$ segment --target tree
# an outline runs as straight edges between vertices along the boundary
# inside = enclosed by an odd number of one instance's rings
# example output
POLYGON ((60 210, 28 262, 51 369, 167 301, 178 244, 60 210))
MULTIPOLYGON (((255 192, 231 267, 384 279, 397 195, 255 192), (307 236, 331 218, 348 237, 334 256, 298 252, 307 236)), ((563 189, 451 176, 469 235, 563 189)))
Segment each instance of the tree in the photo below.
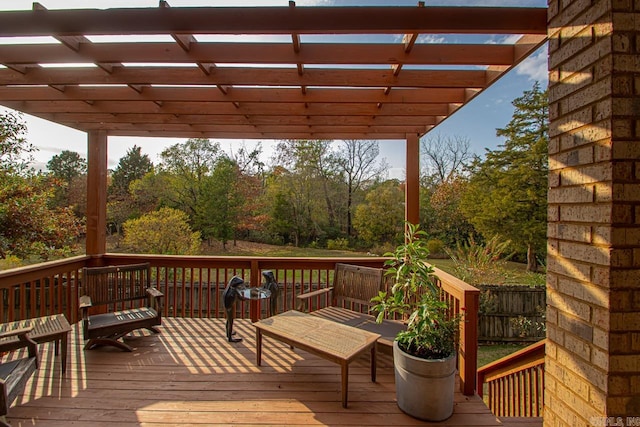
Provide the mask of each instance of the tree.
POLYGON ((54 155, 47 164, 47 168, 53 176, 62 180, 68 184, 75 178, 86 174, 87 168, 86 160, 79 155, 79 153, 67 150, 63 150, 59 155, 54 155))
POLYGON ((47 168, 52 176, 59 180, 60 184, 55 190, 54 204, 61 207, 72 206, 74 212, 79 218, 83 217, 86 211, 86 199, 79 199, 78 189, 83 190, 86 194, 86 175, 87 167, 86 160, 76 152, 64 150, 58 155, 54 155, 47 164, 47 168))
POLYGON ((342 174, 346 181, 347 193, 347 227, 346 231, 348 236, 352 236, 352 222, 354 199, 355 194, 362 188, 364 184, 373 182, 382 178, 388 168, 388 166, 384 160, 377 164, 377 159, 379 155, 379 145, 377 141, 368 141, 346 140, 342 142, 341 148, 338 152, 336 158, 338 169, 342 174))
POLYGON ((129 194, 129 186, 134 180, 141 179, 144 175, 153 170, 153 165, 148 155, 142 155, 141 148, 135 145, 130 149, 126 153, 120 160, 112 174, 111 189, 112 194, 129 194))
POLYGON ((186 212, 189 216, 194 229, 202 230, 203 225, 198 222, 198 211, 203 195, 205 178, 210 175, 220 157, 220 145, 207 139, 189 139, 184 143, 174 145, 164 150, 161 154, 162 161, 158 167, 160 171, 166 173, 167 183, 171 190, 166 196, 168 205, 186 212))
POLYGON ((189 217, 184 212, 166 207, 144 215, 139 218, 126 221, 123 225, 124 233, 124 244, 128 246, 135 252, 140 253, 182 255, 198 254, 200 244, 200 233, 192 231, 188 223, 189 217))
POLYGON ((35 176, 27 177, 15 174, 0 173, 0 249, 0 258, 6 258, 9 254, 24 259, 34 255, 43 260, 68 253, 71 247, 79 236, 82 229, 81 224, 69 208, 50 208, 50 202, 53 198, 56 182, 43 176, 35 176))
POLYGON ((456 175, 451 175, 447 180, 440 183, 431 189, 428 200, 428 205, 430 209, 429 215, 421 216, 426 219, 424 228, 432 238, 436 238, 442 240, 447 247, 452 248, 460 244, 468 241, 475 233, 473 226, 468 220, 460 208, 461 198, 466 188, 467 182, 464 178, 456 175))
POLYGON ((70 246, 74 244, 81 231, 81 225, 69 208, 50 208, 55 189, 59 187, 59 179, 35 174, 28 164, 31 159, 31 153, 36 150, 25 138, 27 129, 20 115, 9 113, 0 115, 0 258, 5 258, 10 255, 24 259, 35 255, 44 260, 68 253, 70 246))
POLYGON ((228 241, 234 238, 239 221, 240 209, 243 200, 239 191, 239 169, 237 163, 229 158, 219 159, 211 175, 205 179, 205 189, 201 207, 199 212, 200 218, 199 223, 203 225, 204 237, 213 237, 221 241, 225 250, 228 241))
POLYGON ((281 167, 278 174, 269 183, 270 187, 275 185, 275 191, 271 191, 271 200, 275 199, 275 194, 280 193, 280 197, 286 197, 291 208, 290 214, 293 227, 290 234, 293 238, 296 246, 326 237, 327 231, 330 235, 335 233, 338 227, 337 220, 336 196, 337 192, 335 183, 340 181, 337 178, 335 160, 330 150, 330 142, 317 140, 289 140, 278 143, 276 159, 281 167))
POLYGON ((424 160, 423 173, 427 181, 436 184, 447 181, 455 176, 461 174, 463 169, 472 158, 470 151, 470 143, 467 138, 460 136, 443 136, 439 134, 421 141, 421 153, 424 160))
POLYGON ((389 180, 372 189, 366 196, 365 203, 358 205, 355 212, 354 219, 354 227, 362 239, 369 244, 396 242, 403 235, 404 225, 404 190, 397 180, 389 180))
POLYGON ((141 147, 134 145, 132 148, 128 149, 125 155, 119 159, 119 163, 112 173, 110 182, 107 209, 107 220, 111 229, 116 231, 120 235, 122 224, 128 219, 136 217, 141 212, 131 191, 130 187, 132 183, 143 178, 147 174, 153 171, 153 165, 148 156, 141 153, 141 147))
POLYGON ((497 129, 497 135, 505 137, 505 143, 497 150, 488 150, 484 160, 476 158, 470 167, 472 173, 467 191, 463 195, 462 208, 472 224, 487 238, 497 234, 506 239, 511 240, 517 250, 527 251, 527 270, 537 271, 537 254, 544 251, 546 240, 546 231, 548 172, 548 102, 547 93, 536 83, 531 90, 526 91, 512 102, 515 108, 512 118, 505 128, 497 129))
POLYGON ((0 113, 0 169, 8 173, 14 173, 18 174, 28 172, 30 163, 33 159, 32 153, 37 149, 26 140, 27 127, 19 113, 0 113))

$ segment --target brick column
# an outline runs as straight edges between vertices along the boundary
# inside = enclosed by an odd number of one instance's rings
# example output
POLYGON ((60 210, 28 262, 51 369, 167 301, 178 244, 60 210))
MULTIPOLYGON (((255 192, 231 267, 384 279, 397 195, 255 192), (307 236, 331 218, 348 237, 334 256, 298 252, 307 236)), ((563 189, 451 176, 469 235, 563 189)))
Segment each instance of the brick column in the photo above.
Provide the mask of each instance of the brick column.
POLYGON ((547 330, 544 425, 587 425, 606 422, 602 417, 617 417, 640 416, 640 160, 640 60, 640 0, 549 0, 549 33, 550 165, 548 220, 547 330))

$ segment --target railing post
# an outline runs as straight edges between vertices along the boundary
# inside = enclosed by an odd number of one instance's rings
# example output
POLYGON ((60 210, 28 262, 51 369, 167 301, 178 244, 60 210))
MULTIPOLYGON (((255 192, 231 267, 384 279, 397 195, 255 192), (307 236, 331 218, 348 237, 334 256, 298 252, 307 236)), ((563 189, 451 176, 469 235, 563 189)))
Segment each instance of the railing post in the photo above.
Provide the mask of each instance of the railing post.
MULTIPOLYGON (((261 281, 260 276, 259 264, 258 260, 253 259, 255 260, 251 260, 250 281, 250 286, 255 287, 259 286, 261 281)), ((260 300, 254 299, 250 299, 250 318, 252 322, 258 321, 260 317, 260 300)))
POLYGON ((460 347, 463 353, 463 357, 459 358, 459 369, 461 380, 461 390, 464 395, 474 395, 476 391, 477 354, 478 350, 478 321, 479 299, 479 290, 465 290, 463 294, 462 308, 464 311, 464 319, 461 323, 460 334, 460 347))

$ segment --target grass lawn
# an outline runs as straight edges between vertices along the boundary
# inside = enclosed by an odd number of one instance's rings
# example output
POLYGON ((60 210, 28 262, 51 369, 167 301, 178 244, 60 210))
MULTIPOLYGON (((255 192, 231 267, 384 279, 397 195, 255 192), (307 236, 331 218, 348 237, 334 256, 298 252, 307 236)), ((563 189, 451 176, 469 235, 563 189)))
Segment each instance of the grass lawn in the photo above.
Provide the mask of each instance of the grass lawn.
POLYGON ((529 345, 527 344, 496 344, 494 345, 480 345, 478 349, 478 361, 477 366, 480 367, 513 353, 529 345))

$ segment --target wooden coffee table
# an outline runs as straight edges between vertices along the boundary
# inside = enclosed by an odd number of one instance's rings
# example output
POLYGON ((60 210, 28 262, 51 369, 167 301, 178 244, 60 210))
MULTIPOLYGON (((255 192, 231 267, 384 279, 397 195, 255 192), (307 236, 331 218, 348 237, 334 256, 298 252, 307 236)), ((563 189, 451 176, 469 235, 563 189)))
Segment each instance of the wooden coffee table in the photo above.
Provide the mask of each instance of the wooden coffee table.
MULTIPOLYGON (((61 370, 63 374, 66 372, 66 365, 68 341, 68 335, 72 328, 63 314, 55 314, 57 315, 45 316, 0 324, 0 332, 4 332, 26 327, 32 327, 33 329, 28 336, 33 340, 38 343, 54 341, 54 351, 56 355, 60 354, 61 360, 61 370)), ((5 339, 5 343, 13 343, 18 348, 20 347, 19 340, 15 337, 5 339)), ((7 348, 11 348, 10 344, 7 348)))
POLYGON ((341 366, 342 390, 342 406, 347 408, 348 384, 348 371, 349 363, 369 349, 371 356, 371 379, 374 383, 376 379, 376 342, 380 335, 337 323, 329 320, 292 310, 259 321, 253 324, 256 328, 256 365, 261 366, 262 336, 265 335, 306 351, 338 364, 341 366))

